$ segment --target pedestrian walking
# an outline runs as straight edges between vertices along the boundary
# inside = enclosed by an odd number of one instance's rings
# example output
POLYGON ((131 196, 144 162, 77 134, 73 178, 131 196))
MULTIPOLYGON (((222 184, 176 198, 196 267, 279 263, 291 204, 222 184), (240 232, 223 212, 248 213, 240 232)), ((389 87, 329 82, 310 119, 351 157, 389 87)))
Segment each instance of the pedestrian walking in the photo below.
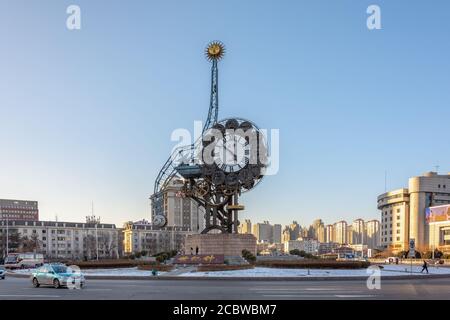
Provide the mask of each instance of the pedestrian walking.
POLYGON ((193 248, 191 246, 190 251, 191 255, 193 255, 193 248))
POLYGON ((421 274, 424 270, 426 270, 427 275, 429 273, 428 270, 428 264, 424 259, 423 263, 424 262, 422 266, 421 274))
POLYGON ((199 251, 199 247, 197 245, 196 250, 196 255, 198 255, 199 251))

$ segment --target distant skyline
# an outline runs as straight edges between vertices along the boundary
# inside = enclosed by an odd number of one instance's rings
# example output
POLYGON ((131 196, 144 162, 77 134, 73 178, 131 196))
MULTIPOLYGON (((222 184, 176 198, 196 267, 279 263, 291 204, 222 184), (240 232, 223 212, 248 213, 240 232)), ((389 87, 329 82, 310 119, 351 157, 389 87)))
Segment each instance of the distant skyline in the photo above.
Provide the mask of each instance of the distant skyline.
POLYGON ((251 119, 261 128, 280 129, 280 172, 276 175, 267 177, 252 191, 240 198, 246 209, 239 217, 257 222, 266 220, 285 225, 295 220, 303 226, 318 218, 329 221, 379 218, 376 199, 385 189, 385 171, 387 175, 387 190, 406 187, 409 178, 439 168, 440 173, 450 172, 450 152, 447 120, 450 116, 450 45, 447 38, 450 33, 449 1, 435 1, 431 7, 424 1, 292 1, 139 1, 123 3, 102 0, 38 1, 0 1, 0 36, 3 40, 0 52, 0 199, 38 200, 41 220, 84 221, 94 201, 94 213, 104 221, 119 225, 128 220, 150 219, 150 196, 155 178, 175 143, 170 141, 170 134, 177 128, 193 129, 194 120, 205 120, 209 104, 210 66, 202 54, 209 40, 221 40, 227 46, 227 53, 219 65, 219 119, 234 116, 251 119), (66 28, 66 8, 73 3, 81 6, 82 30, 70 31, 66 28), (366 9, 372 3, 381 7, 382 30, 368 30, 366 9))

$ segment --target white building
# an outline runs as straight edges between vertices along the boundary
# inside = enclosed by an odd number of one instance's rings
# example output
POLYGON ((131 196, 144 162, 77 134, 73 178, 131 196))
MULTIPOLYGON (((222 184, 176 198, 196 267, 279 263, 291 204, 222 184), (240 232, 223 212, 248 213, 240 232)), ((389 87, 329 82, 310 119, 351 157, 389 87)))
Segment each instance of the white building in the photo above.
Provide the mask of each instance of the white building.
POLYGON ((303 240, 291 240, 284 243, 284 250, 287 254, 288 253, 292 250, 293 250, 297 249, 301 251, 305 251, 307 253, 314 254, 318 254, 319 244, 318 240, 310 239, 305 240, 301 239, 303 240))
MULTIPOLYGON (((47 259, 59 258, 76 260, 85 258, 89 259, 100 258, 118 258, 122 251, 122 247, 120 241, 121 233, 114 224, 92 223, 60 222, 46 221, 8 221, 8 252, 20 251, 35 251, 44 254, 47 259)), ((6 221, 0 221, 0 239, 6 240, 6 221)), ((5 254, 5 243, 1 243, 1 245, 5 254)))
POLYGON ((135 253, 145 251, 151 255, 161 252, 167 252, 172 250, 190 252, 184 248, 184 244, 186 236, 194 233, 189 228, 183 227, 172 227, 170 226, 162 228, 155 227, 148 223, 138 223, 128 222, 124 224, 123 234, 124 232, 124 239, 123 243, 124 249, 124 253, 127 254, 135 253))
POLYGON ((340 244, 347 244, 347 222, 345 221, 338 221, 340 222, 336 222, 334 226, 335 230, 335 241, 333 242, 336 242, 340 244))
POLYGON ((375 249, 379 248, 381 243, 380 240, 380 222, 377 220, 371 220, 366 222, 366 239, 365 243, 366 243, 368 248, 371 249, 375 249))
POLYGON ((384 193, 378 196, 378 208, 381 212, 381 245, 394 251, 408 250, 409 238, 415 239, 416 247, 419 250, 430 250, 430 240, 429 227, 425 219, 427 208, 441 205, 450 204, 450 174, 444 175, 437 174, 436 172, 429 172, 420 176, 409 178, 408 188, 399 189, 384 193))
POLYGON ((332 243, 336 242, 335 230, 335 226, 330 224, 325 227, 325 234, 326 242, 328 243, 332 243))
POLYGON ((352 240, 351 244, 356 245, 366 244, 365 243, 366 239, 365 232, 365 223, 363 219, 357 219, 353 221, 352 226, 352 240))

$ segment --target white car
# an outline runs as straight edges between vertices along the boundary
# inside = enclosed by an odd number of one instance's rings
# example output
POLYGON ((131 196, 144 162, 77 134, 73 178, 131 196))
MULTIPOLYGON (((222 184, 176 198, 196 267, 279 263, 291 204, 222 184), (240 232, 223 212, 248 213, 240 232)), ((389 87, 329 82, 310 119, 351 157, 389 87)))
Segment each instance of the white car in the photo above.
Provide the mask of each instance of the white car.
POLYGON ((6 275, 6 271, 4 267, 2 266, 0 266, 0 279, 4 280, 6 275))

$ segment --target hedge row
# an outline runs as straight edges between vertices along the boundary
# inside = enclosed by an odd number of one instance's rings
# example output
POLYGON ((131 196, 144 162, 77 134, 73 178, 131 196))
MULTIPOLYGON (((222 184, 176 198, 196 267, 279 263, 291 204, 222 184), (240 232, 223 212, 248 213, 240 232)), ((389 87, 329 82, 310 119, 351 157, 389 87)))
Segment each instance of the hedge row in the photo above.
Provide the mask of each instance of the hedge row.
POLYGON ((252 265, 227 265, 224 264, 220 265, 200 265, 197 267, 197 271, 226 271, 237 270, 252 269, 255 267, 252 265))
POLYGON ((142 265, 154 265, 157 263, 146 261, 133 260, 123 259, 110 259, 112 260, 86 261, 71 261, 66 263, 69 265, 76 265, 83 269, 84 268, 115 268, 134 267, 142 265))
POLYGON ((292 261, 283 261, 277 260, 257 261, 255 265, 261 267, 282 268, 296 268, 303 269, 307 268, 322 269, 357 269, 366 268, 370 266, 370 262, 360 261, 344 261, 322 260, 314 260, 304 259, 306 260, 292 261))
POLYGON ((140 270, 144 270, 149 271, 154 270, 166 272, 172 271, 174 267, 173 265, 155 264, 151 265, 147 264, 148 265, 139 265, 138 268, 140 270))

